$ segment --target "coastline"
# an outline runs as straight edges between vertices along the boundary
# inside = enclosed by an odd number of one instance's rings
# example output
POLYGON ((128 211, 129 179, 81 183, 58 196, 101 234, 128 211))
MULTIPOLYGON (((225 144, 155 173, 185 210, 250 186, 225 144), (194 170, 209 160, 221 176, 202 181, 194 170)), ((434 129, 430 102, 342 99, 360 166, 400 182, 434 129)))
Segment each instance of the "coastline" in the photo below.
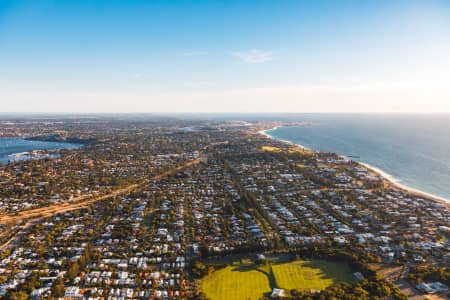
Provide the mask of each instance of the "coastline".
POLYGON ((275 130, 280 127, 284 127, 282 126, 276 126, 274 127, 269 129, 263 130, 258 131, 258 134, 260 134, 270 139, 271 139, 285 143, 290 145, 299 147, 302 149, 313 151, 315 151, 315 150, 308 148, 300 144, 297 144, 287 140, 284 140, 276 138, 267 133, 267 131, 274 130, 275 130))
POLYGON ((430 193, 425 192, 415 188, 410 187, 399 182, 398 179, 378 168, 362 162, 356 162, 365 167, 378 175, 382 177, 395 187, 404 191, 411 195, 434 201, 445 205, 450 206, 450 200, 430 193))
MULTIPOLYGON (((372 172, 380 176, 387 181, 394 187, 404 191, 411 195, 422 198, 448 206, 450 206, 450 199, 445 198, 422 191, 418 189, 407 186, 399 182, 399 180, 394 177, 386 172, 382 170, 367 163, 356 161, 355 162, 364 167, 368 169, 372 172)), ((267 133, 267 131, 274 130, 283 126, 275 126, 275 127, 268 129, 258 131, 258 133, 266 137, 267 138, 282 142, 290 145, 317 152, 317 150, 311 149, 299 144, 294 143, 290 141, 279 139, 267 133)), ((343 155, 338 155, 342 158, 349 159, 343 155)))
POLYGON ((28 141, 49 142, 58 143, 62 143, 73 144, 83 146, 90 143, 95 142, 95 139, 91 139, 73 138, 63 138, 59 136, 51 135, 47 135, 49 136, 39 136, 23 137, 24 140, 28 141))

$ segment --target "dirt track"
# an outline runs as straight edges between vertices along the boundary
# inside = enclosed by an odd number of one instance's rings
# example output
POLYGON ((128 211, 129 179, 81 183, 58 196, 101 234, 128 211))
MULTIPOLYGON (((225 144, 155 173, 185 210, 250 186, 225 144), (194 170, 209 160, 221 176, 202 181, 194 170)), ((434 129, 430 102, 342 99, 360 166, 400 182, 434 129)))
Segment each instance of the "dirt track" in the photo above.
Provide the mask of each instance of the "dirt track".
POLYGON ((13 215, 6 215, 0 216, 0 224, 16 224, 25 221, 26 223, 21 226, 11 239, 1 245, 0 246, 0 251, 5 249, 7 247, 14 241, 18 239, 20 234, 26 229, 35 224, 42 219, 57 214, 78 209, 84 208, 94 203, 131 192, 132 191, 151 181, 158 181, 165 177, 175 173, 185 168, 199 163, 202 159, 195 159, 163 173, 157 175, 139 184, 133 184, 124 188, 118 189, 104 195, 94 196, 80 196, 68 202, 55 204, 49 206, 23 211, 13 215))
POLYGON ((45 207, 38 208, 24 211, 18 213, 14 215, 6 215, 0 216, 0 224, 16 223, 20 221, 25 220, 36 218, 41 218, 68 211, 85 207, 93 203, 126 193, 131 191, 138 187, 138 184, 134 184, 122 189, 116 190, 108 194, 99 196, 81 196, 74 199, 69 202, 55 204, 45 207))

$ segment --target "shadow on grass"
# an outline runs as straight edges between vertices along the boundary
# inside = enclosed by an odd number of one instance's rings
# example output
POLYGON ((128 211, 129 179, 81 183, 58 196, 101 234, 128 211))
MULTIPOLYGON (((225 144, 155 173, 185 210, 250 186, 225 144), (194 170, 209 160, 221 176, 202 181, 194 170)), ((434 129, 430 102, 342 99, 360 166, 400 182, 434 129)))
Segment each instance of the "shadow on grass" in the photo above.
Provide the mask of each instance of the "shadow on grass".
MULTIPOLYGON (((271 291, 275 288, 281 288, 277 281, 277 277, 276 277, 272 267, 282 266, 286 264, 294 264, 295 268, 299 268, 298 271, 291 270, 290 272, 300 272, 305 279, 309 279, 313 281, 318 280, 330 280, 332 285, 341 282, 354 283, 355 280, 352 275, 353 272, 350 266, 344 262, 340 262, 321 260, 301 260, 293 261, 290 256, 286 255, 282 256, 275 256, 269 257, 271 263, 266 265, 262 264, 261 265, 246 261, 241 264, 233 265, 232 272, 248 272, 255 271, 260 273, 267 278, 271 291)), ((264 294, 265 298, 270 298, 270 292, 264 294)))
MULTIPOLYGON (((249 265, 241 265, 236 267, 232 269, 232 271, 237 272, 246 272, 255 271, 260 273, 264 275, 267 279, 269 283, 270 289, 271 291, 275 288, 279 288, 274 275, 271 265, 261 265, 251 264, 249 265)), ((268 298, 271 294, 271 292, 267 293, 263 295, 268 298)))
POLYGON ((234 272, 245 272, 254 271, 256 268, 257 267, 253 264, 250 264, 246 265, 242 265, 236 266, 231 270, 234 272))
POLYGON ((274 275, 271 267, 270 266, 268 271, 263 270, 259 268, 255 269, 255 271, 257 271, 265 275, 267 278, 269 282, 269 285, 272 291, 274 288, 278 288, 278 287, 275 276, 274 275))
POLYGON ((321 279, 328 279, 332 280, 333 284, 340 282, 346 282, 353 283, 354 281, 352 274, 352 271, 348 264, 341 262, 328 261, 314 260, 309 261, 305 261, 298 267, 306 267, 318 270, 321 270, 314 275, 321 279))

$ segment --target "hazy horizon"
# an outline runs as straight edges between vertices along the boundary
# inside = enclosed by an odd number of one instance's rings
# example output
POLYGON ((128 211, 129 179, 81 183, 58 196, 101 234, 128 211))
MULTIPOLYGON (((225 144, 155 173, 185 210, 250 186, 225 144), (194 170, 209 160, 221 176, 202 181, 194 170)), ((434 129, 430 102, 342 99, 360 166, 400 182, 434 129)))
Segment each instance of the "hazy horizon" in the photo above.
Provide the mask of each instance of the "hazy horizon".
POLYGON ((0 2, 0 97, 2 101, 0 112, 29 113, 272 113, 450 113, 450 7, 448 1, 264 1, 197 2, 193 1, 74 1, 66 2, 18 0, 0 2))

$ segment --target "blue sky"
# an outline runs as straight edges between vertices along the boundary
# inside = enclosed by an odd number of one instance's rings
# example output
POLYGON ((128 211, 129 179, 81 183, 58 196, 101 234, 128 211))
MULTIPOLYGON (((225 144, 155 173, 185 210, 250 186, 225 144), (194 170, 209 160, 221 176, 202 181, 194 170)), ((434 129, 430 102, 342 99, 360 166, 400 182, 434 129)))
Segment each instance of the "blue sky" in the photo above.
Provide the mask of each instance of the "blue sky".
POLYGON ((40 1, 0 0, 0 111, 11 112, 51 111, 60 112, 88 112, 251 111, 346 112, 359 111, 450 112, 450 1, 343 1, 132 1, 40 1))

